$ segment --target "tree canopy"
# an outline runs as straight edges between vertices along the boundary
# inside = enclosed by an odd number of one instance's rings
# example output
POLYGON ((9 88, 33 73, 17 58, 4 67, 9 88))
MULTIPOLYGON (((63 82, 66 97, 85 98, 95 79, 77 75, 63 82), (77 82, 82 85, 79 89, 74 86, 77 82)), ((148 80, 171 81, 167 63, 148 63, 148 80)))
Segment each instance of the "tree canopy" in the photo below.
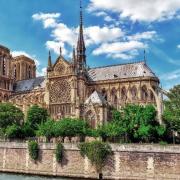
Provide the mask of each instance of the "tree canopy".
POLYGON ((19 125, 23 123, 24 114, 23 113, 21 110, 12 104, 8 103, 1 103, 0 106, 0 128, 7 128, 9 126, 14 124, 19 125))
POLYGON ((171 90, 170 88, 168 95, 167 94, 168 98, 164 103, 165 105, 165 108, 163 116, 164 121, 166 124, 169 131, 175 131, 180 134, 180 85, 176 85, 178 86, 174 86, 171 90))
POLYGON ((27 113, 27 122, 29 123, 30 127, 31 127, 35 130, 39 129, 38 128, 38 125, 46 121, 48 117, 48 113, 46 109, 44 108, 42 108, 37 105, 34 105, 30 107, 27 113))

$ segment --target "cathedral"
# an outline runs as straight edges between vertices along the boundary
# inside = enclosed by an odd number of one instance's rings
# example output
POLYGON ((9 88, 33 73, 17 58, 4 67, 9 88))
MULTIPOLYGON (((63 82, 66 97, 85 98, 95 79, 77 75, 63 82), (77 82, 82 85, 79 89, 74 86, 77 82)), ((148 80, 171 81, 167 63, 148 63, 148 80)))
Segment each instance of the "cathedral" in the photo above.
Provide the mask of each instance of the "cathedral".
POLYGON ((36 77, 36 68, 35 61, 23 55, 22 56, 12 57, 10 50, 0 44, 0 102, 10 102, 22 109, 25 114, 30 106, 36 104, 47 109, 51 117, 55 119, 59 119, 64 117, 81 118, 86 120, 90 126, 94 128, 105 123, 110 120, 111 112, 113 108, 119 109, 129 103, 145 105, 148 104, 152 104, 156 107, 158 114, 158 118, 161 124, 162 104, 162 97, 160 91, 158 78, 148 66, 145 60, 139 62, 92 68, 87 67, 86 60, 86 50, 83 33, 83 29, 82 10, 80 12, 79 38, 78 38, 77 47, 73 49, 73 58, 67 61, 63 56, 60 47, 60 53, 54 64, 52 63, 51 54, 49 54, 47 65, 47 74, 43 77, 36 77))

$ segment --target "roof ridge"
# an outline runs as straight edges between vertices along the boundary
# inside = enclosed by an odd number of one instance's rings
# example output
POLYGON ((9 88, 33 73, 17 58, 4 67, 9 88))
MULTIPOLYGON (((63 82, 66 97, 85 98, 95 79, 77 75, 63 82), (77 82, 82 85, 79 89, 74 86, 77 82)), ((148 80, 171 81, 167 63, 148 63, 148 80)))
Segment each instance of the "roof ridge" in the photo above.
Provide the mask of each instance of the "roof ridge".
POLYGON ((92 68, 91 68, 88 70, 97 69, 109 67, 119 66, 123 65, 136 64, 141 63, 145 63, 144 60, 143 60, 136 62, 124 63, 116 64, 112 65, 100 66, 92 68))

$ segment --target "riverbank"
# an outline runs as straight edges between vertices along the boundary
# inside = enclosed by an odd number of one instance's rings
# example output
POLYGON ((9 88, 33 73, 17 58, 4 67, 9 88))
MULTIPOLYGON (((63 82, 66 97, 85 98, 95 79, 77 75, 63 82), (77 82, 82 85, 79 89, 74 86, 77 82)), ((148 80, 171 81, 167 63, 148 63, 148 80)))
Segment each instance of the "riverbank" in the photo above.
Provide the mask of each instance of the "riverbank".
MULTIPOLYGON (((111 144, 113 155, 109 156, 103 169, 103 175, 104 179, 172 179, 180 179, 180 146, 176 145, 169 145, 163 146, 159 145, 131 144, 111 144)), ((64 149, 65 149, 62 162, 60 163, 56 162, 55 153, 55 144, 51 143, 43 143, 39 144, 40 150, 39 157, 38 161, 33 161, 29 156, 28 148, 27 147, 27 143, 7 142, 0 142, 0 172, 8 172, 28 174, 65 177, 76 178, 96 178, 97 180, 98 175, 94 168, 91 164, 87 158, 83 158, 80 154, 79 150, 76 144, 72 144, 70 143, 64 144, 64 149)))

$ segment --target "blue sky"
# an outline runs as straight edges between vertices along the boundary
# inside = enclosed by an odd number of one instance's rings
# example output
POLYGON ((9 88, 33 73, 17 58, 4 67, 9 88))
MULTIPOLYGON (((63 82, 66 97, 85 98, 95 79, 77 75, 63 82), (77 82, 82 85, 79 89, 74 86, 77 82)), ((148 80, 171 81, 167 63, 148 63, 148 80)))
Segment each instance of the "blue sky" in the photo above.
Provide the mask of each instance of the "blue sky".
MULTIPOLYGON (((128 63, 143 60, 143 51, 146 50, 147 63, 153 70, 160 79, 163 88, 168 89, 176 84, 180 84, 180 0, 126 0, 83 0, 84 11, 84 30, 87 49, 87 59, 88 63, 91 67, 122 63, 128 63)), ((76 45, 79 21, 79 0, 0 0, 0 44, 4 45, 11 49, 13 56, 21 54, 25 54, 36 59, 38 67, 38 74, 42 75, 47 64, 48 51, 51 50, 54 62, 58 55, 60 46, 62 46, 64 56, 68 59, 71 59, 72 47, 76 45)))

